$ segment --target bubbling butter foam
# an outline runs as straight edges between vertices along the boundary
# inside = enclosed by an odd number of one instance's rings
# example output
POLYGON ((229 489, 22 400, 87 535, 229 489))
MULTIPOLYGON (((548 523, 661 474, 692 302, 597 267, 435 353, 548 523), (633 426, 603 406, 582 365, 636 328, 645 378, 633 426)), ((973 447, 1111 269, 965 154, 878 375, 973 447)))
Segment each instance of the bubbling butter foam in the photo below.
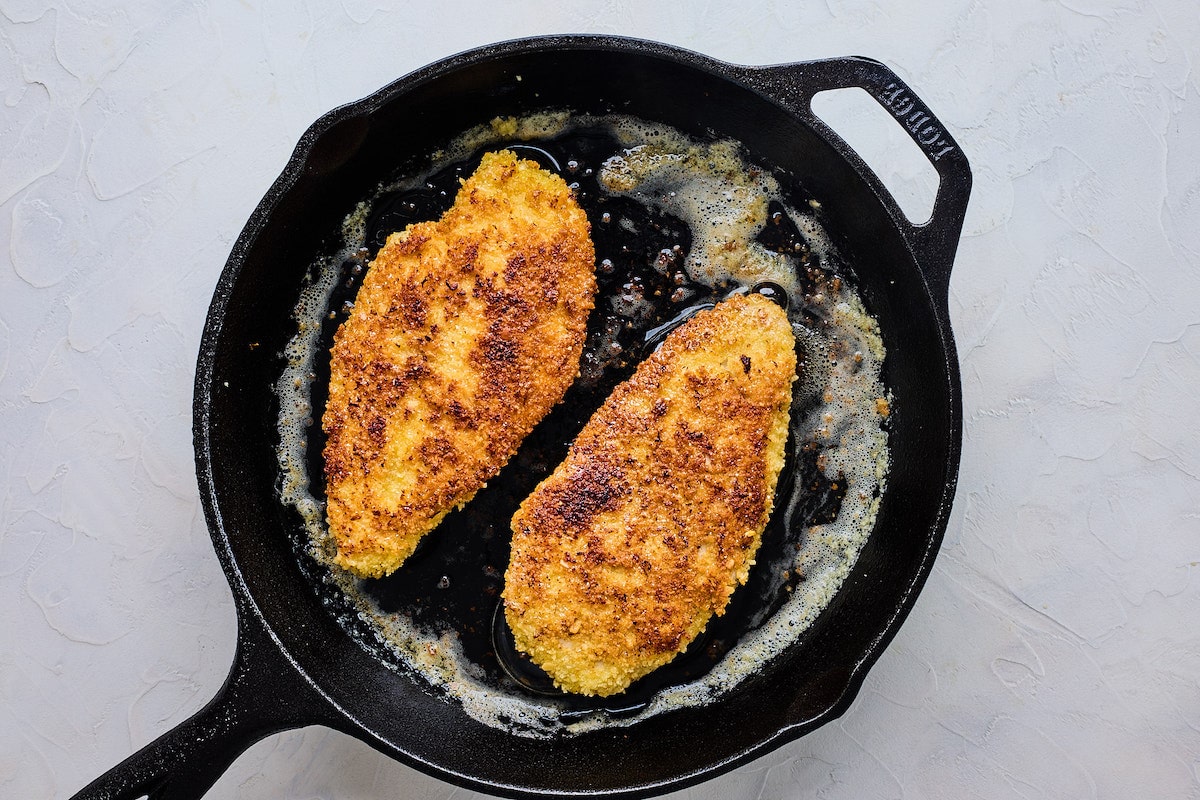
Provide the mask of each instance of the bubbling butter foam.
MULTIPOLYGON (((762 670, 764 664, 798 641, 843 584, 872 528, 890 467, 885 418, 889 397, 879 375, 885 354, 878 326, 852 287, 831 271, 808 266, 840 264, 840 260, 812 210, 790 207, 774 175, 747 162, 736 141, 698 142, 674 129, 626 116, 593 117, 552 112, 521 118, 506 118, 469 130, 436 154, 427 173, 381 187, 379 193, 421 187, 428 176, 483 149, 519 142, 548 143, 577 129, 600 129, 619 146, 598 165, 598 185, 607 195, 629 199, 684 222, 692 239, 683 267, 692 282, 723 292, 744 291, 764 281, 779 285, 785 292, 804 367, 795 389, 791 437, 793 463, 814 453, 823 476, 844 488, 836 517, 785 532, 787 540, 802 543, 771 563, 761 560, 757 567, 803 578, 789 583, 783 604, 755 625, 702 677, 660 690, 640 709, 619 715, 572 710, 565 700, 499 685, 465 655, 455 631, 424 629, 403 612, 385 612, 362 589, 361 581, 332 564, 334 548, 321 501, 310 490, 307 443, 314 416, 312 395, 324 324, 347 261, 365 263, 365 226, 372 200, 363 201, 345 220, 341 250, 313 264, 294 313, 299 330, 284 352, 288 363, 278 383, 281 484, 280 499, 299 513, 308 537, 308 552, 323 569, 316 579, 334 586, 343 599, 330 607, 348 629, 371 631, 364 645, 378 652, 382 647, 409 670, 462 705, 467 714, 487 724, 529 737, 567 735, 606 726, 625 726, 672 709, 710 702, 762 670), (806 262, 764 246, 758 234, 781 212, 805 240, 806 262)), ((797 480, 790 498, 778 497, 775 511, 792 524, 787 510, 803 501, 808 486, 797 480)), ((620 312, 627 301, 614 294, 610 305, 620 312)))
POLYGON ((780 195, 777 180, 767 172, 746 167, 734 142, 722 141, 704 145, 690 144, 659 134, 653 144, 639 144, 611 157, 604 163, 599 182, 612 193, 628 196, 682 219, 695 237, 683 267, 694 280, 712 286, 723 282, 750 285, 767 281, 780 285, 792 297, 799 291, 794 267, 783 255, 770 251, 756 240, 756 235, 768 223, 768 201, 780 195))

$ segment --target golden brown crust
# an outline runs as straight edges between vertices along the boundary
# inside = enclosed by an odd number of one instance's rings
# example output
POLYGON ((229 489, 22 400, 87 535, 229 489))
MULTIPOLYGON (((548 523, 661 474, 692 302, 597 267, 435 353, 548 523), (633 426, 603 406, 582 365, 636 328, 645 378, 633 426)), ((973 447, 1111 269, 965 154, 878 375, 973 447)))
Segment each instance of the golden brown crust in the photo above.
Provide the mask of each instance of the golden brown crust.
POLYGON ((364 577, 393 572, 450 510, 469 501, 514 453, 526 435, 562 397, 576 375, 595 292, 594 253, 586 217, 563 180, 506 151, 486 154, 478 170, 463 184, 452 208, 438 221, 415 224, 389 237, 365 276, 351 315, 334 336, 329 397, 323 419, 329 526, 337 546, 336 563, 364 577))
POLYGON ((671 660, 691 642, 714 614, 722 614, 735 587, 745 581, 771 510, 787 435, 788 415, 796 366, 793 332, 784 311, 761 295, 737 296, 693 317, 676 331, 617 388, 581 431, 564 462, 526 499, 512 520, 514 537, 504 593, 506 616, 517 644, 566 691, 606 696, 624 690, 631 682, 671 660))

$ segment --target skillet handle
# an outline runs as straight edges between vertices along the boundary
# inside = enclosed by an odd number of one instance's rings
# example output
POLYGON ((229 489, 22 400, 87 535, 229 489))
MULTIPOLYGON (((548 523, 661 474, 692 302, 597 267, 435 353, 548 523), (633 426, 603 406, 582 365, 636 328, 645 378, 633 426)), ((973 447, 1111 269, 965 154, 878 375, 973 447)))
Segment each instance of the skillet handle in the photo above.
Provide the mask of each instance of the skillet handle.
POLYGON ((242 752, 269 734, 314 723, 329 722, 318 709, 331 708, 271 640, 260 624, 242 622, 249 616, 239 609, 239 636, 233 667, 218 694, 200 711, 117 765, 75 794, 72 800, 195 800, 200 799, 242 752))
POLYGON ((737 67, 736 74, 738 78, 783 105, 826 139, 849 160, 875 189, 915 255, 934 297, 944 303, 948 295, 950 273, 962 228, 972 184, 972 176, 966 156, 953 138, 928 108, 892 70, 878 61, 863 57, 850 57, 762 67, 737 67), (930 219, 922 225, 909 221, 875 175, 849 146, 812 111, 811 100, 818 93, 829 89, 862 88, 894 117, 931 163, 940 179, 930 219))

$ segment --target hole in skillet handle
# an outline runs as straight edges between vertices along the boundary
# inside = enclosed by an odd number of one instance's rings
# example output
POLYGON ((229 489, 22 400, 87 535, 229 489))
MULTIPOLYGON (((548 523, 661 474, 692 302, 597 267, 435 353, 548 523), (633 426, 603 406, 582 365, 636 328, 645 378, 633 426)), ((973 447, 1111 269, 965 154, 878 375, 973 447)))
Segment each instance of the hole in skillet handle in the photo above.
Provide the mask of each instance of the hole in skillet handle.
POLYGON ((762 67, 726 65, 728 75, 772 99, 827 140, 832 147, 856 169, 887 209, 911 249, 936 302, 943 307, 948 303, 949 278, 962 229, 972 184, 972 175, 966 156, 949 132, 895 72, 879 61, 863 57, 847 57, 762 67), (916 145, 923 157, 939 176, 929 221, 919 224, 910 221, 876 171, 813 110, 813 99, 820 93, 852 88, 861 89, 892 118, 892 122, 916 145))
POLYGON ((857 153, 880 180, 912 224, 918 226, 930 221, 941 177, 914 141, 896 124, 891 115, 864 90, 858 87, 820 91, 812 99, 812 111, 846 142, 857 153))

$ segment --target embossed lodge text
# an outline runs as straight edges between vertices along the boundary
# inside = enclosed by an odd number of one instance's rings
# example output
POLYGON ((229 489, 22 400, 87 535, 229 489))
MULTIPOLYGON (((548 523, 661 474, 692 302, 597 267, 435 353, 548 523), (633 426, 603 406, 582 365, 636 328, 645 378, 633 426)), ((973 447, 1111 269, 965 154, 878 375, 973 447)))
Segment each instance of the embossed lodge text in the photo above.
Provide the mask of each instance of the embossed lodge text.
POLYGON ((925 147, 930 158, 936 161, 954 149, 953 145, 947 142, 943 131, 935 125, 931 124, 932 118, 928 113, 918 108, 915 100, 903 88, 892 82, 878 92, 878 99, 895 117, 911 131, 918 142, 925 147))

